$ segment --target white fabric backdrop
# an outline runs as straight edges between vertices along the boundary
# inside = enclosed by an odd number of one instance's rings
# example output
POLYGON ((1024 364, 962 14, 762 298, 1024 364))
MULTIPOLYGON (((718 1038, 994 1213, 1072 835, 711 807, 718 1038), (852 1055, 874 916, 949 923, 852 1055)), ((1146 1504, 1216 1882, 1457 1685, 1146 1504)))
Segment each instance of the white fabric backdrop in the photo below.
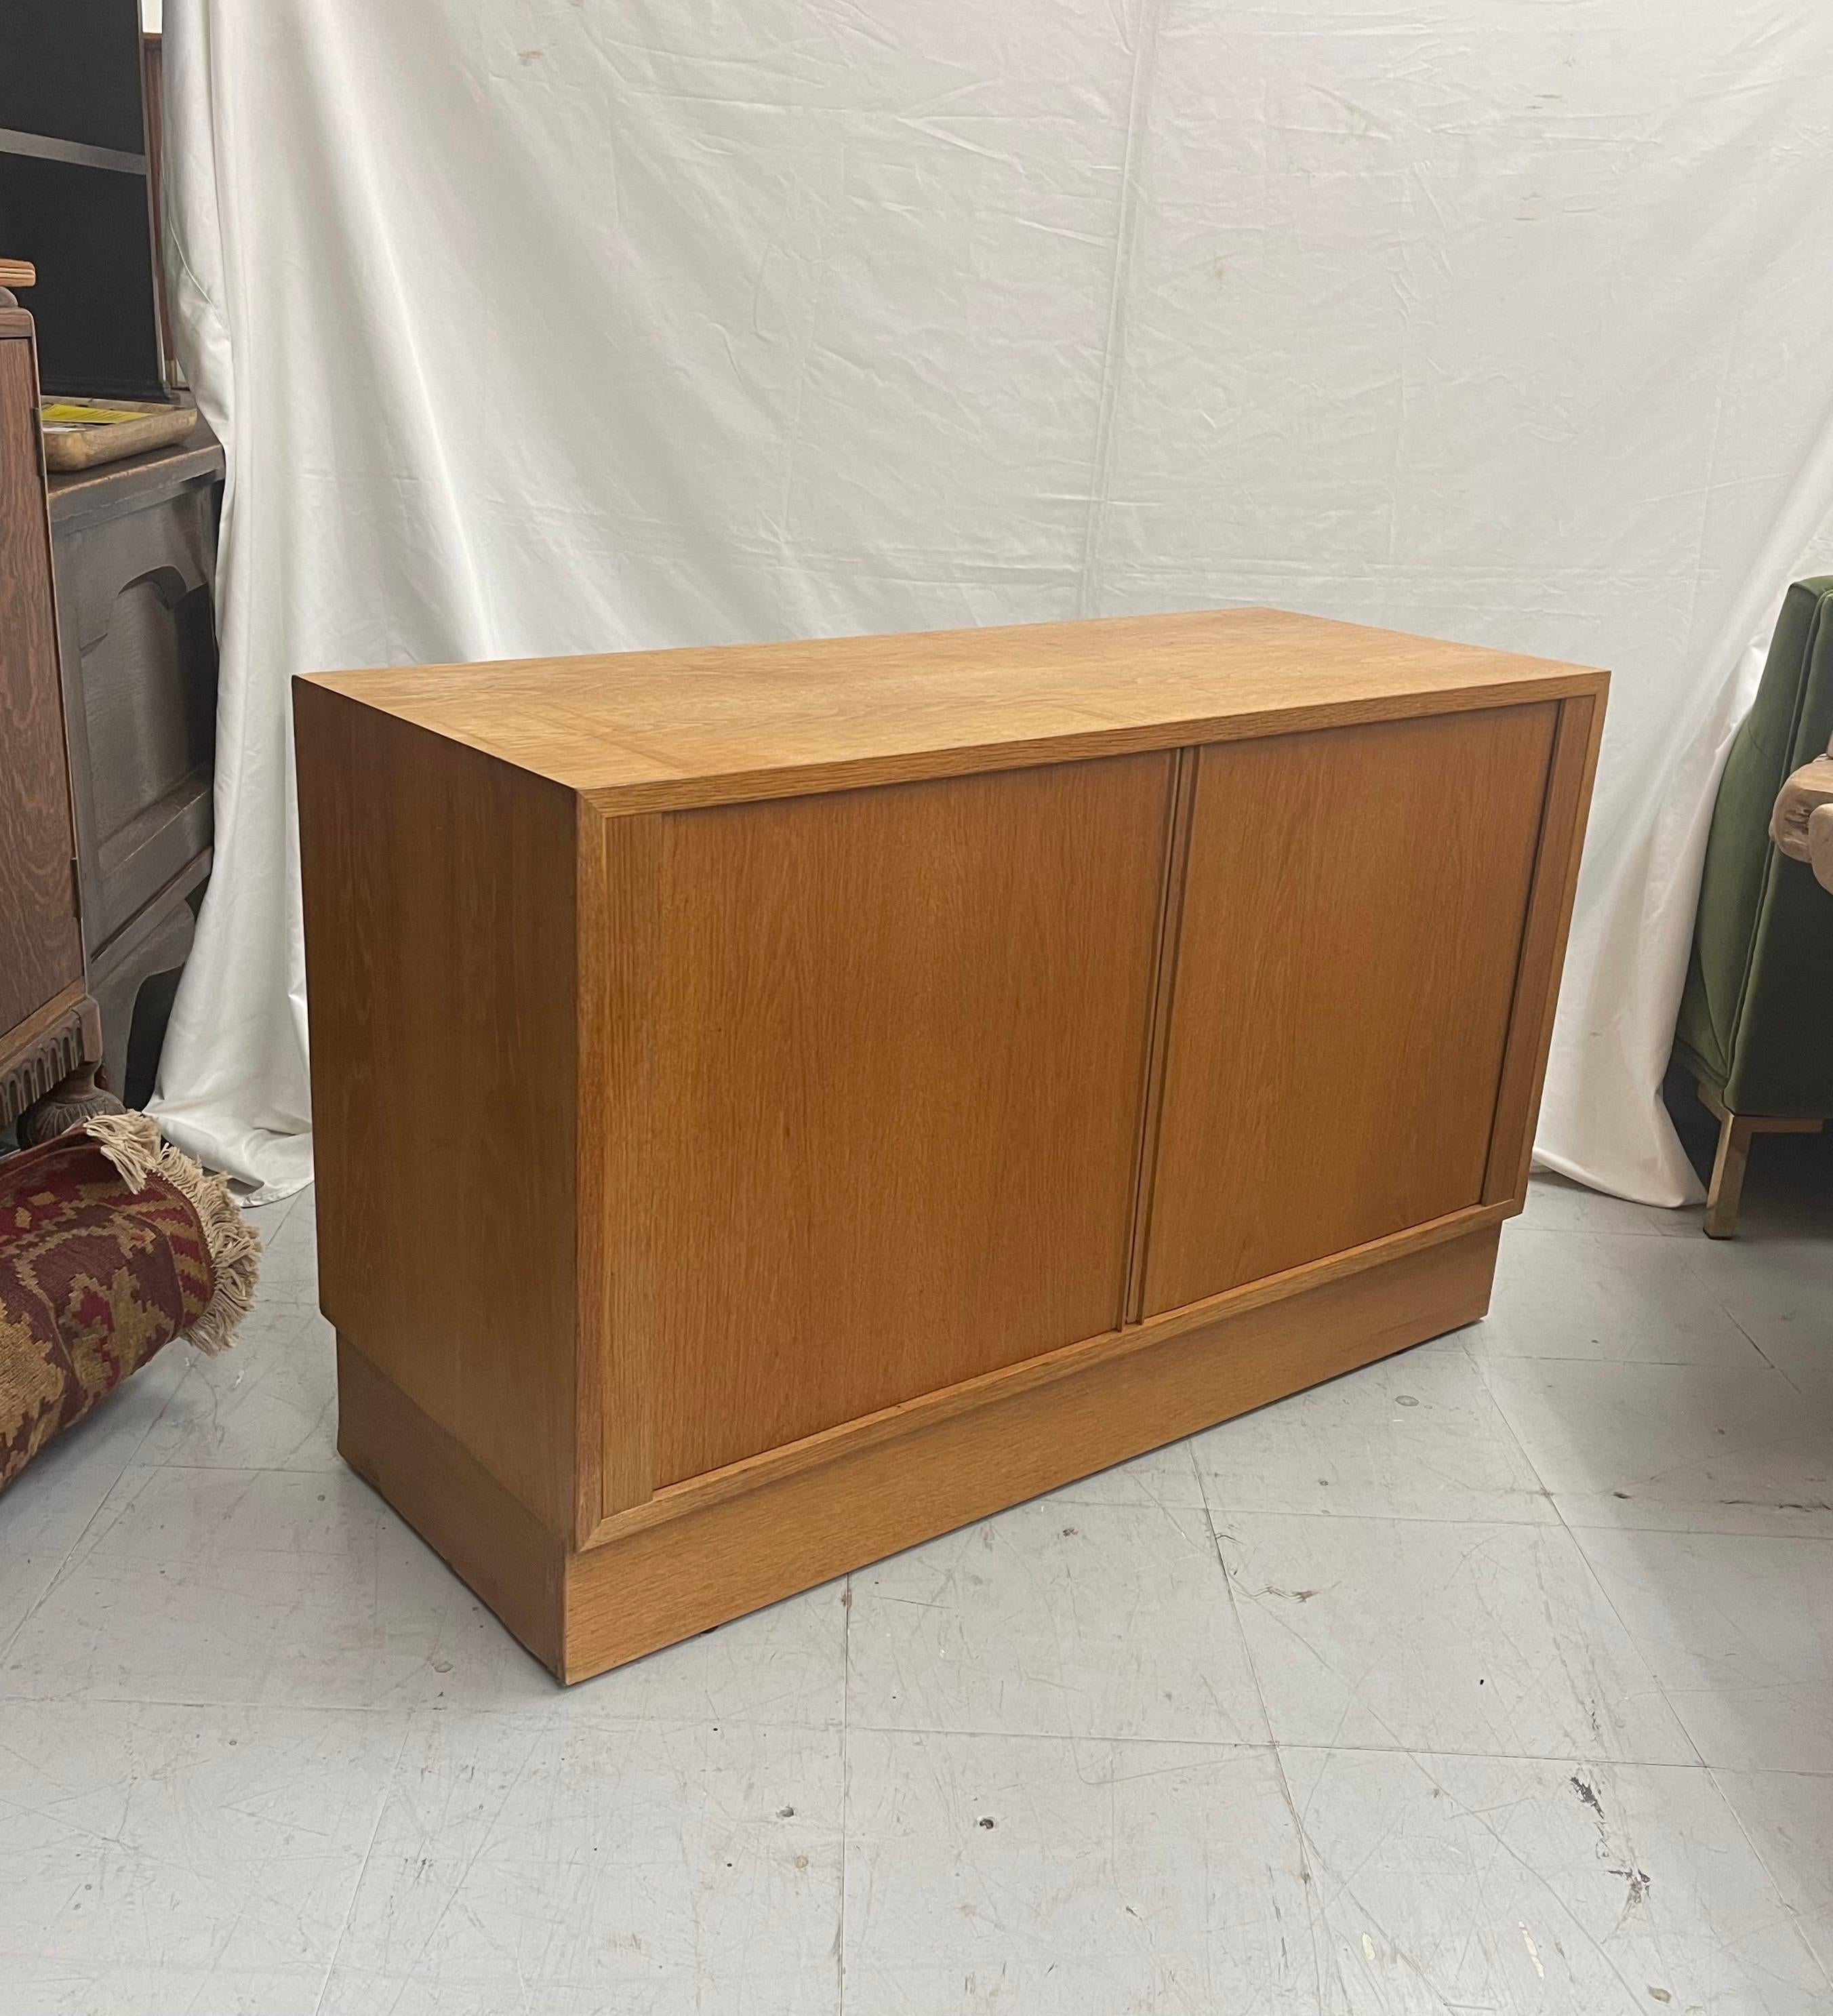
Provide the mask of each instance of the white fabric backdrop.
POLYGON ((1224 9, 1154 0, 169 0, 173 289, 193 383, 230 455, 222 564, 218 867, 164 1059, 162 1118, 176 1137, 234 1172, 280 1188, 308 1173, 308 1089, 285 682, 293 671, 1262 602, 1610 665, 1616 683, 1540 1144, 1553 1165, 1632 1197, 1677 1203, 1694 1188, 1655 1091, 1671 1030, 1712 785, 1779 594, 1833 493, 1833 265, 1824 251, 1833 16, 1784 1, 1266 0, 1224 9))

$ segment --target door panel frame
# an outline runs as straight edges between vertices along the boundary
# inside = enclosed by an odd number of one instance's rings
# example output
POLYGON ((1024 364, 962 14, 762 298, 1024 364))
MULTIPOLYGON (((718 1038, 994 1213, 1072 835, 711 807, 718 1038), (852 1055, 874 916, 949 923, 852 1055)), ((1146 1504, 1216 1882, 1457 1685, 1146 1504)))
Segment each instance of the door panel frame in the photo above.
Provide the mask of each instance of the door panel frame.
MULTIPOLYGON (((1225 1315, 1272 1305, 1443 1245, 1488 1238, 1522 1206, 1603 722, 1601 700, 1586 693, 1558 699, 1479 1201, 1467 1209, 1148 1317, 1143 1314, 1144 1273, 1163 1113, 1166 1056, 1174 999, 1200 743, 1178 747, 1169 805, 1157 958, 1143 1081, 1123 1316, 1120 1327, 768 1450, 704 1475, 658 1488, 653 1473, 646 1402, 650 1376, 636 1319, 647 1286, 626 1263, 646 1247, 642 1237, 614 1257, 598 1234, 610 1208, 641 1215, 641 1194, 621 1185, 648 1166, 641 1112, 608 1131, 603 1153, 582 1154, 579 1192, 581 1324, 577 1361, 579 1435, 574 1545, 586 1550, 675 1515, 677 1508, 823 1466, 848 1451, 926 1432, 930 1424, 1001 1395, 1050 1384, 1081 1369, 1201 1330, 1225 1315)), ((658 815, 608 816, 582 806, 579 851, 582 918, 621 916, 628 934, 625 953, 581 984, 581 1099, 608 1100, 640 1069, 646 954, 665 924, 654 852, 661 843, 658 815)))

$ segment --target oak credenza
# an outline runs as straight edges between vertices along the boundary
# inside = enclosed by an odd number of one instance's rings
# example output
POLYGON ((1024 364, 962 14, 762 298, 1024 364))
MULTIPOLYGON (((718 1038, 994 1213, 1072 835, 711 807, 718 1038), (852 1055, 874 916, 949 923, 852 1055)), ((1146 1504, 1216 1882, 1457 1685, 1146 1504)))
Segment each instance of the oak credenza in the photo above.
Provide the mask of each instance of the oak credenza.
POLYGON ((1481 1316, 1503 1219, 1520 1208, 1606 689, 1602 672, 1263 610, 981 631, 319 675, 295 685, 323 1308, 339 1334, 340 1449, 560 1676, 577 1679, 1073 1478, 1481 1316))

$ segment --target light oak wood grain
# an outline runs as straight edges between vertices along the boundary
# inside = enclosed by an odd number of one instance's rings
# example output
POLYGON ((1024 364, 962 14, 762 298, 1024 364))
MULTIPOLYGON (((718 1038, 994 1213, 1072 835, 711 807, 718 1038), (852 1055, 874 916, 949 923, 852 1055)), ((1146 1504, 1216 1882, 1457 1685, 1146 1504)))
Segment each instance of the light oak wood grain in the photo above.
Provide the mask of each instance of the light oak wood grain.
POLYGON ((311 1025, 321 1303, 330 1319, 524 1505, 560 1532, 571 1523, 574 1454, 576 1027, 573 797, 557 787, 403 722, 376 716, 330 692, 297 689, 298 773, 311 1025))
POLYGON ((1550 661, 1260 609, 747 646, 315 675, 315 682, 581 791, 604 812, 625 812, 782 795, 1190 744, 1415 714, 1493 706, 1502 693, 1524 701, 1596 689, 1597 674, 1550 661))
POLYGON ((540 1526, 437 1422, 340 1337, 340 1451, 559 1678, 576 1681, 1218 1420, 1479 1319, 1486 1309, 1497 1237, 1492 1221, 1347 1271, 1316 1269, 1288 1293, 1242 1299, 1199 1320, 1135 1331, 1124 1348, 1070 1355, 1051 1368, 1014 1367, 980 1381, 960 1404, 898 1409, 883 1420, 816 1439, 798 1459, 679 1485, 584 1550, 573 1551, 540 1526))
POLYGON ((654 1012, 656 970, 665 942, 661 819, 651 815, 607 821, 582 801, 577 826, 579 1107, 585 1121, 577 1130, 578 1316, 575 1379, 577 1453, 574 1510, 574 1537, 582 1545, 609 1511, 647 1499, 656 1481, 651 1384, 657 1269, 666 1258, 658 1239, 657 1126, 668 1095, 658 1077, 660 1031, 654 1012))
POLYGON ((1098 1366, 1113 1366, 1190 1331, 1241 1316, 1279 1301, 1500 1226, 1508 1214, 1505 1206, 1479 1205, 1180 1308, 932 1391, 655 1491, 646 1501, 607 1514, 579 1544, 593 1548, 677 1517, 685 1502, 703 1507, 718 1498, 743 1495, 829 1462, 842 1449, 851 1456, 908 1435, 920 1425, 935 1427, 958 1416, 1064 1379, 1082 1377, 1098 1366))
POLYGON ((464 1579, 538 1658, 557 1672, 563 1664, 565 1546, 485 1468, 465 1445, 341 1336, 337 1344, 340 1406, 338 1449, 345 1461, 379 1492, 464 1579))
POLYGON ((1497 1235, 1490 1226, 1190 1327, 1169 1327, 1147 1347, 1087 1356, 1052 1379, 1028 1379, 1021 1366, 981 1382, 973 1405, 949 1410, 913 1409, 872 1437, 833 1436, 812 1461, 761 1472, 740 1492, 699 1479, 670 1494, 664 1517, 638 1521, 567 1563, 564 1678, 575 1680, 1179 1437, 1478 1319, 1487 1309, 1497 1235))
POLYGON ((1197 776, 1152 1204, 1143 1309, 1154 1314, 1480 1201, 1557 710, 1544 703, 1205 748, 1197 776))
MULTIPOLYGON (((649 1352, 654 1482, 663 1485, 1119 1324, 1132 1221, 1137 1139, 1172 758, 1155 754, 668 815, 661 822, 658 920, 646 997, 620 1025, 644 1060, 625 1071, 614 1125, 641 1131, 641 1197, 610 1219, 612 1273, 644 1283, 646 1305, 625 1318, 649 1352)), ((607 1427, 613 1448, 629 1417, 628 1395, 612 1393, 607 1427)))
POLYGON ((340 1335, 341 1447, 559 1673, 573 1679, 1479 1314, 1500 1222, 1519 1204, 1603 704, 1602 675, 1259 611, 726 652, 363 675, 296 682, 324 1304, 340 1335))

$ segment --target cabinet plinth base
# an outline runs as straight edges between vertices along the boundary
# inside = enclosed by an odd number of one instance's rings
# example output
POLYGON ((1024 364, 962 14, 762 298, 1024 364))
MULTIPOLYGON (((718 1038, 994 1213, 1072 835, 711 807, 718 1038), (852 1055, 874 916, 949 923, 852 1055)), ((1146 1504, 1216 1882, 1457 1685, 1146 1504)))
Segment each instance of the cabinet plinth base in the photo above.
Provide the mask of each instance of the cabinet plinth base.
POLYGON ((339 1449, 561 1680, 583 1679, 968 1522, 1481 1318, 1488 1307, 1500 1215, 1484 1212, 1427 1245, 1403 1237, 1346 1273, 1330 1265, 1297 1271, 1271 1298, 1246 1294, 1203 1321, 1181 1313, 1058 1356, 1057 1366, 1020 1365, 947 1395, 674 1487, 607 1523, 583 1551, 547 1529, 340 1334, 339 1449))

